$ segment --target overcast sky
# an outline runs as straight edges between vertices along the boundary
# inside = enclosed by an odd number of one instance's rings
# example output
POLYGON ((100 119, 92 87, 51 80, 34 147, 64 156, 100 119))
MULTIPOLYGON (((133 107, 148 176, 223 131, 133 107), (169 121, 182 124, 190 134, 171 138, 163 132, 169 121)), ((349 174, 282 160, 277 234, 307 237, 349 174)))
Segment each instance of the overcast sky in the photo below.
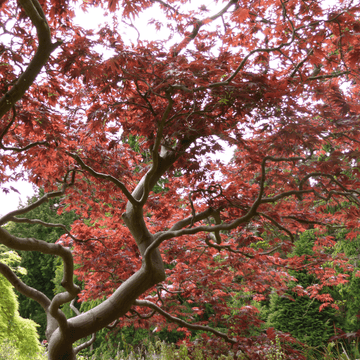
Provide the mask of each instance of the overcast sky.
POLYGON ((16 183, 8 183, 5 185, 7 189, 12 186, 21 193, 19 194, 12 191, 10 193, 6 194, 0 191, 0 216, 8 213, 9 212, 17 209, 21 200, 25 205, 27 197, 31 197, 34 193, 33 187, 29 182, 20 181, 16 183))

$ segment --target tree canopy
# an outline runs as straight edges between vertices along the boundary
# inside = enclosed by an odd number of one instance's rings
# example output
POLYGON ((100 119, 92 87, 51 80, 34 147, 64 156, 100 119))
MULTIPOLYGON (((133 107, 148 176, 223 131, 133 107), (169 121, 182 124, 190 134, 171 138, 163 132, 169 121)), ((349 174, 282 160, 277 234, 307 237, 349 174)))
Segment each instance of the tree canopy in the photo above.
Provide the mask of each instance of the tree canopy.
MULTIPOLYGON (((229 349, 248 359, 261 359, 276 336, 275 331, 253 331, 261 326, 257 308, 244 301, 242 306, 233 308, 228 300, 235 294, 246 293, 256 300, 263 300, 273 291, 282 296, 295 279, 294 271, 306 270, 319 281, 307 288, 292 285, 291 289, 297 296, 308 295, 323 303, 320 308, 337 305, 321 289, 346 282, 351 268, 343 254, 331 252, 340 229, 348 241, 358 237, 359 219, 359 131, 360 7, 357 1, 263 0, 214 1, 211 5, 183 0, 91 0, 80 3, 72 0, 0 0, 0 57, 0 186, 3 191, 16 191, 6 183, 24 178, 45 190, 44 196, 22 209, 10 212, 0 219, 0 243, 11 249, 44 253, 60 257, 63 262, 63 291, 52 298, 20 281, 6 264, 0 263, 0 272, 24 295, 37 301, 46 312, 49 359, 72 359, 88 343, 72 348, 75 342, 107 326, 135 324, 139 326, 162 325, 171 329, 181 329, 188 336, 193 329, 203 332, 199 340, 208 343, 213 352, 229 349), (78 218, 71 227, 22 216, 54 197, 61 199, 58 214, 74 211, 78 218), (8 222, 34 224, 62 229, 66 232, 55 244, 29 237, 21 237, 4 227, 8 222), (83 29, 75 20, 76 6, 85 10, 96 7, 105 11, 105 23, 96 30, 83 29), (68 320, 59 307, 76 299, 105 299, 98 306, 68 320), (299 233, 314 228, 316 235, 311 252, 289 257, 299 233), (221 160, 216 156, 229 146, 235 149, 231 159, 221 160), (141 32, 151 28, 158 30, 156 39, 144 39, 141 32), (75 272, 83 287, 73 284, 74 262, 78 265, 75 272), (130 29, 138 33, 138 39, 129 39, 126 33, 130 29), (153 18, 145 26, 142 15, 151 14, 153 18)), ((293 339, 286 334, 278 333, 289 359, 302 357, 288 345, 293 339)))

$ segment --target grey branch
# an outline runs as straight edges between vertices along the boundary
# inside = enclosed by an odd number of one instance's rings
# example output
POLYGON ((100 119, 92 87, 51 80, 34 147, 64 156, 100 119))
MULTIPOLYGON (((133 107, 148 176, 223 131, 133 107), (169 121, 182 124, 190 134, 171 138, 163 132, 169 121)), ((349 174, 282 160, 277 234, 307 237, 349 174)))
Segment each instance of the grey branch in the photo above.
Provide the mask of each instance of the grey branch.
POLYGON ((65 329, 67 326, 66 316, 61 312, 59 310, 60 305, 70 301, 80 292, 80 288, 73 283, 73 273, 74 269, 73 258, 70 250, 58 244, 54 244, 32 238, 20 238, 12 235, 6 230, 0 227, 0 242, 9 248, 16 250, 33 251, 39 251, 45 254, 50 254, 62 257, 64 265, 64 273, 61 285, 65 288, 66 292, 62 293, 56 295, 49 305, 49 312, 59 323, 60 327, 65 329))
POLYGON ((61 228, 67 235, 71 237, 74 241, 79 242, 98 241, 102 241, 98 238, 90 238, 85 240, 76 238, 76 237, 72 235, 65 225, 57 223, 48 223, 37 219, 19 218, 15 217, 11 217, 7 220, 17 223, 25 223, 43 225, 41 226, 50 227, 61 228))
POLYGON ((12 110, 13 110, 13 114, 12 118, 3 131, 0 136, 0 148, 6 151, 11 151, 22 152, 27 150, 35 146, 48 144, 47 141, 40 141, 32 143, 29 144, 21 148, 17 147, 10 147, 4 146, 2 142, 4 137, 7 133, 15 121, 16 119, 16 110, 15 105, 13 105, 12 110))
POLYGON ((0 272, 15 288, 18 291, 25 296, 34 300, 40 304, 45 311, 47 311, 50 305, 50 299, 46 295, 39 291, 29 286, 22 282, 10 268, 6 265, 0 262, 0 272))
POLYGON ((93 333, 90 339, 90 340, 87 341, 78 346, 74 349, 75 354, 79 353, 82 350, 90 346, 95 342, 96 338, 96 333, 93 333))
MULTIPOLYGON (((48 338, 50 337, 54 330, 57 328, 58 324, 63 329, 65 329, 67 325, 65 316, 60 309, 55 310, 50 312, 51 301, 46 295, 39 291, 29 286, 22 282, 10 268, 6 265, 0 262, 0 273, 14 286, 17 291, 39 303, 43 308, 48 318, 48 324, 46 332, 48 338)), ((0 238, 1 241, 1 235, 0 238)))
POLYGON ((193 216, 183 219, 175 223, 170 229, 170 231, 173 231, 180 230, 185 227, 190 225, 191 223, 195 223, 197 222, 205 219, 212 215, 214 210, 211 208, 210 208, 206 210, 193 216))
MULTIPOLYGON (((94 333, 90 336, 92 337, 87 341, 81 344, 74 349, 75 354, 79 353, 82 350, 88 347, 95 342, 96 338, 96 333, 94 333)), ((75 297, 70 303, 70 307, 76 315, 80 315, 82 313, 75 307, 74 302, 75 304, 75 297)))

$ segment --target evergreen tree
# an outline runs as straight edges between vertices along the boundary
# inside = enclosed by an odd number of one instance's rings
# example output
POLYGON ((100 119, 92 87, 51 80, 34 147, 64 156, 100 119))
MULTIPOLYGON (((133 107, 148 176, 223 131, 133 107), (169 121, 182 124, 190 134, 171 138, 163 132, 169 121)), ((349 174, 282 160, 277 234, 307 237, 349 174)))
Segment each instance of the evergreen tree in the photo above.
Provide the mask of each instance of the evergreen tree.
MULTIPOLYGON (((360 238, 358 237, 351 242, 345 240, 346 236, 349 230, 345 229, 336 235, 337 242, 335 246, 334 254, 343 253, 349 258, 351 265, 355 268, 349 274, 348 282, 344 284, 341 284, 336 287, 339 299, 338 303, 341 314, 344 319, 345 323, 342 329, 343 330, 348 333, 355 332, 360 329, 360 277, 356 275, 360 269, 360 238)), ((334 298, 336 297, 332 294, 334 298)))
MULTIPOLYGON (((322 345, 328 341, 330 337, 334 335, 334 325, 339 328, 344 327, 344 319, 340 316, 338 311, 330 307, 326 307, 320 310, 322 303, 313 297, 305 295, 299 296, 290 289, 296 286, 301 286, 304 290, 318 282, 317 277, 305 270, 301 271, 293 271, 289 272, 297 279, 297 282, 291 282, 289 289, 282 297, 275 293, 271 295, 268 315, 267 324, 281 331, 290 333, 301 342, 313 347, 317 347, 322 345)), ((292 256, 311 256, 313 252, 313 248, 316 237, 316 230, 308 230, 301 234, 299 240, 295 242, 295 247, 292 256)), ((330 293, 335 300, 339 297, 336 288, 324 288, 321 293, 330 293)))
MULTIPOLYGON (((339 325, 339 319, 336 315, 336 311, 328 307, 319 312, 319 309, 322 303, 316 299, 312 299, 307 296, 297 296, 295 293, 288 292, 289 297, 281 297, 276 294, 272 294, 270 301, 268 324, 278 330, 289 333, 301 342, 313 347, 317 347, 322 345, 328 341, 330 337, 334 335, 334 324, 339 325)), ((295 274, 298 280, 297 285, 301 285, 305 288, 310 285, 315 281, 315 277, 305 272, 295 274)))

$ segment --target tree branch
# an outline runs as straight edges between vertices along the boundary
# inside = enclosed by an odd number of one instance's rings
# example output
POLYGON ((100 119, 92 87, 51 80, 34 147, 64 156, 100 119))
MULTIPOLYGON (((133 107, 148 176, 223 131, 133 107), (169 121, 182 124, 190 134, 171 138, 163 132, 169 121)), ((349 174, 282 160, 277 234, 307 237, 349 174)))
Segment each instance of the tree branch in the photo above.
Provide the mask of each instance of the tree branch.
POLYGON ((185 227, 207 218, 212 215, 214 210, 212 208, 208 208, 208 209, 202 212, 190 217, 184 219, 177 222, 171 227, 169 231, 175 231, 180 230, 185 227))
POLYGON ((163 134, 164 126, 169 114, 172 109, 173 105, 173 100, 170 94, 167 94, 168 104, 164 112, 161 120, 159 125, 152 151, 152 160, 153 160, 151 168, 147 173, 144 180, 143 185, 143 191, 139 203, 143 206, 147 200, 150 190, 150 180, 158 168, 159 164, 159 150, 163 134))
POLYGON ((41 292, 29 286, 22 282, 10 268, 6 265, 0 262, 0 272, 14 287, 18 291, 25 296, 39 303, 47 313, 51 302, 47 296, 41 292))
POLYGON ((320 172, 313 172, 308 174, 300 181, 299 188, 301 191, 303 187, 303 186, 306 181, 312 177, 325 177, 330 179, 336 184, 343 190, 350 193, 355 193, 360 196, 360 191, 356 190, 349 190, 344 186, 336 179, 335 179, 334 175, 329 174, 320 172))
POLYGON ((243 223, 249 222, 251 218, 256 215, 257 206, 252 207, 244 216, 233 221, 229 223, 225 223, 217 225, 209 226, 201 226, 171 231, 171 230, 156 233, 154 236, 154 240, 150 246, 146 250, 144 254, 145 263, 147 262, 150 256, 152 251, 158 247, 163 241, 168 240, 172 238, 179 237, 185 235, 192 235, 196 234, 200 232, 215 232, 223 230, 231 230, 237 227, 243 223))
POLYGON ((11 220, 14 216, 25 214, 38 207, 49 200, 51 198, 58 197, 64 194, 65 192, 68 187, 73 185, 75 181, 75 171, 71 170, 72 171, 68 171, 64 177, 63 184, 61 190, 52 192, 45 194, 39 199, 33 203, 27 206, 17 210, 15 210, 0 218, 0 225, 2 225, 6 223, 11 220), (72 173, 71 182, 67 184, 67 179, 70 173, 72 173))
POLYGON ((13 114, 12 118, 3 131, 0 136, 0 149, 2 149, 5 151, 13 151, 20 152, 25 151, 35 146, 40 145, 48 145, 48 141, 39 141, 32 143, 29 144, 21 148, 15 147, 10 147, 4 146, 2 142, 4 137, 7 133, 15 121, 16 117, 16 110, 15 105, 13 105, 12 110, 13 110, 13 114))
POLYGON ((258 212, 259 215, 264 217, 269 220, 277 227, 281 230, 287 233, 289 236, 292 242, 295 240, 293 234, 286 228, 281 225, 274 219, 268 215, 261 212, 258 212))
MULTIPOLYGON (((94 333, 90 336, 92 337, 87 341, 81 344, 74 349, 75 354, 79 353, 82 350, 90 346, 95 342, 96 338, 96 333, 94 333)), ((75 297, 70 303, 70 307, 76 315, 80 315, 82 313, 75 307, 74 302, 75 304, 75 297)))
POLYGON ((46 335, 49 340, 52 334, 61 323, 62 328, 65 328, 66 317, 65 316, 60 309, 59 309, 51 314, 49 310, 51 303, 50 299, 44 294, 36 289, 29 286, 22 282, 10 268, 6 265, 0 262, 0 272, 15 288, 18 291, 25 296, 37 302, 41 305, 45 312, 47 316, 47 324, 46 335))
POLYGON ((350 74, 350 71, 345 71, 341 72, 332 74, 324 75, 315 76, 311 76, 306 80, 317 80, 330 79, 338 77, 344 75, 350 74))
POLYGON ((33 58, 26 69, 19 77, 11 89, 2 96, 0 100, 0 118, 6 114, 25 93, 33 83, 43 67, 46 63, 50 55, 58 46, 62 44, 62 40, 55 43, 51 43, 51 35, 47 20, 38 0, 19 0, 20 5, 22 6, 26 14, 34 25, 35 26, 39 42, 39 45, 33 58))
MULTIPOLYGON (((298 218, 295 216, 285 216, 285 218, 291 219, 300 223, 302 223, 310 225, 322 225, 332 227, 334 227, 334 225, 330 223, 326 223, 319 221, 310 220, 298 218)), ((335 227, 340 228, 341 228, 346 226, 337 226, 335 227)))
POLYGON ((37 219, 19 218, 15 217, 11 217, 7 220, 17 223, 21 223, 38 224, 47 227, 52 227, 59 228, 63 229, 65 233, 75 241, 78 242, 82 242, 84 243, 90 241, 98 241, 103 243, 101 239, 99 238, 90 238, 85 240, 77 238, 71 234, 70 230, 68 230, 66 226, 62 224, 47 223, 37 219))
POLYGON ((58 310, 61 305, 70 301, 80 292, 80 288, 73 283, 73 273, 74 269, 73 258, 70 250, 58 244, 54 244, 32 238, 21 238, 13 236, 6 230, 0 227, 0 242, 9 248, 16 250, 33 251, 39 251, 45 254, 50 254, 62 257, 64 265, 64 273, 61 285, 65 288, 66 292, 62 293, 56 295, 49 306, 49 312, 58 322, 61 328, 66 329, 67 327, 67 320, 64 314, 58 310))
POLYGON ((96 333, 93 333, 90 339, 90 340, 87 341, 81 344, 74 349, 75 354, 77 354, 82 350, 90 346, 95 342, 96 338, 96 333))
MULTIPOLYGON (((251 218, 257 215, 257 209, 261 203, 272 203, 289 196, 294 195, 301 195, 307 193, 315 193, 314 189, 308 190, 295 190, 287 191, 272 197, 262 198, 265 189, 266 171, 266 161, 283 162, 293 162, 302 160, 303 161, 307 160, 307 158, 301 157, 280 157, 278 158, 270 156, 266 156, 262 161, 261 166, 261 177, 259 187, 259 192, 257 198, 251 207, 245 215, 229 223, 218 224, 213 226, 200 226, 193 228, 182 229, 181 226, 187 222, 191 223, 193 217, 181 221, 174 225, 170 230, 156 233, 154 236, 154 240, 147 248, 143 256, 145 263, 149 261, 151 253, 157 247, 164 241, 173 238, 185 235, 193 235, 200 232, 206 232, 215 233, 224 230, 231 230, 237 227, 241 224, 250 221, 251 218)), ((201 216, 205 215, 201 212, 201 216)))
POLYGON ((186 36, 186 37, 181 43, 176 46, 173 52, 173 57, 176 57, 184 47, 188 45, 192 40, 194 40, 198 33, 201 27, 206 24, 217 19, 218 18, 223 16, 228 10, 231 6, 236 4, 238 0, 231 0, 225 7, 216 14, 212 16, 202 20, 195 20, 194 26, 192 31, 190 35, 186 36))
POLYGON ((110 324, 105 327, 109 329, 110 329, 110 330, 114 328, 115 328, 116 325, 120 322, 118 318, 117 320, 114 321, 110 324))
POLYGON ((250 259, 253 259, 254 257, 254 256, 243 252, 239 250, 235 250, 231 248, 231 245, 220 245, 212 243, 209 238, 205 238, 205 243, 210 247, 217 249, 219 252, 223 250, 226 250, 232 253, 239 254, 250 259))
POLYGON ((93 176, 97 178, 102 179, 109 181, 110 181, 115 184, 118 188, 120 188, 123 193, 130 202, 135 206, 139 204, 137 200, 135 200, 133 196, 131 194, 127 189, 124 184, 117 179, 110 175, 97 172, 89 166, 85 164, 81 158, 76 154, 71 153, 69 152, 65 152, 74 159, 81 167, 93 176))
POLYGON ((27 150, 35 146, 40 145, 49 145, 47 141, 39 141, 32 143, 29 144, 21 148, 15 147, 8 147, 3 145, 2 141, 4 137, 7 133, 15 121, 16 117, 16 111, 15 104, 12 108, 13 112, 13 116, 11 120, 5 128, 4 130, 0 136, 0 149, 2 149, 5 151, 11 151, 22 152, 27 150))
POLYGON ((152 317, 156 312, 155 310, 151 311, 150 313, 146 315, 142 315, 135 310, 133 309, 129 310, 141 319, 148 319, 152 317))
POLYGON ((167 319, 180 325, 193 330, 200 330, 213 333, 215 335, 219 337, 232 344, 236 344, 236 340, 230 338, 225 334, 212 328, 207 326, 191 324, 171 315, 152 302, 145 300, 136 300, 133 305, 144 307, 148 307, 154 310, 159 313, 167 319))

